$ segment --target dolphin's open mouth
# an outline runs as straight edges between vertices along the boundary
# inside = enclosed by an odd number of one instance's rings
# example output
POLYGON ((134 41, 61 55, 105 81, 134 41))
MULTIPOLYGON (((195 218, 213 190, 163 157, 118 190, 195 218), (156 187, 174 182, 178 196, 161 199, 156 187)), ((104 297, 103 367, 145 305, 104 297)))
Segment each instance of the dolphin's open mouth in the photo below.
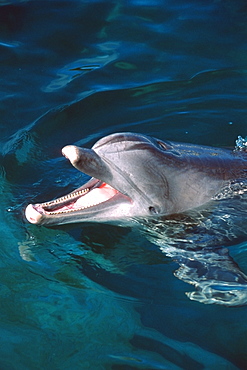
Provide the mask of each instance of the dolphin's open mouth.
POLYGON ((98 181, 98 184, 92 188, 87 187, 87 188, 80 190, 74 192, 50 202, 43 203, 40 205, 45 212, 46 213, 55 215, 56 214, 72 212, 84 209, 95 206, 108 200, 115 196, 118 192, 108 184, 98 181))
POLYGON ((75 222, 80 222, 81 218, 101 213, 108 209, 117 205, 123 208, 127 203, 129 207, 132 203, 132 199, 127 195, 125 195, 115 188, 113 184, 109 185, 107 178, 112 180, 109 168, 102 159, 94 150, 81 148, 71 145, 63 148, 62 152, 65 157, 69 159, 72 165, 76 168, 92 177, 86 184, 66 195, 51 201, 37 204, 29 204, 25 210, 25 214, 28 221, 35 224, 57 224, 75 222))
POLYGON ((51 217, 62 216, 67 214, 86 211, 93 208, 105 203, 111 201, 116 198, 116 200, 120 198, 131 201, 127 196, 122 194, 111 186, 104 182, 100 180, 92 178, 84 185, 80 188, 66 195, 51 201, 38 204, 29 204, 26 209, 25 214, 28 221, 35 224, 40 223, 43 218, 51 216, 51 217))

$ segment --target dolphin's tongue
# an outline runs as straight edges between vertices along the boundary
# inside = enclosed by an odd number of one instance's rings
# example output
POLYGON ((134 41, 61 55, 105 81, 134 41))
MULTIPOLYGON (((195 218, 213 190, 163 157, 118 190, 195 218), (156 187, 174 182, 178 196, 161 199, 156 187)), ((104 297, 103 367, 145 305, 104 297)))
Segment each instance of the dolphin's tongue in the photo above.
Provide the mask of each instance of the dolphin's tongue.
POLYGON ((76 202, 68 206, 65 206, 59 209, 60 212, 67 209, 71 209, 70 208, 74 210, 79 209, 83 209, 91 207, 104 202, 116 195, 117 191, 109 185, 105 183, 103 183, 100 187, 92 189, 92 190, 87 193, 76 200, 76 202))

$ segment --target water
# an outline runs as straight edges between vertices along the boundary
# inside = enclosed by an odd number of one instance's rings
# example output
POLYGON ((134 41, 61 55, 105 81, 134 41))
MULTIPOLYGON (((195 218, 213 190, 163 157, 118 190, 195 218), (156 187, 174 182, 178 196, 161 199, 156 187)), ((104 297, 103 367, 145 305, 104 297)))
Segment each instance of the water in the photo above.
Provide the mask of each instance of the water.
MULTIPOLYGON (((247 9, 245 1, 158 1, 34 1, 2 1, 0 9, 1 111, 0 122, 1 134, 0 179, 1 197, 0 220, 1 242, 0 370, 41 369, 246 369, 247 321, 246 306, 229 307, 190 300, 185 292, 194 292, 194 287, 172 274, 179 269, 179 264, 160 249, 156 242, 134 228, 122 228, 110 225, 90 225, 49 229, 28 224, 24 221, 23 210, 28 203, 47 200, 72 190, 86 180, 86 176, 78 173, 60 156, 63 145, 74 143, 90 147, 96 140, 109 133, 120 131, 141 132, 161 138, 207 145, 233 147, 238 136, 246 137, 247 76, 246 71, 246 17, 247 9)), ((230 254, 243 272, 247 273, 246 238, 229 246, 230 254)))

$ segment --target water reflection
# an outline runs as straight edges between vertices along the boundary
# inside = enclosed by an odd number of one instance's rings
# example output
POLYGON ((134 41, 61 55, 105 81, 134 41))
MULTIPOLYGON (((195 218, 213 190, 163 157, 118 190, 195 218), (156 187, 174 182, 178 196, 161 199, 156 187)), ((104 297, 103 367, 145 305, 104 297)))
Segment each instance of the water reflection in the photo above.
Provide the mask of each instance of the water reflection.
POLYGON ((117 50, 120 44, 116 42, 107 42, 96 45, 94 48, 91 46, 90 50, 84 49, 81 54, 85 54, 85 57, 74 61, 68 64, 56 72, 57 78, 53 79, 48 85, 43 88, 43 92, 51 93, 68 85, 73 79, 80 77, 85 74, 96 70, 102 68, 106 65, 116 60, 117 60, 119 54, 117 50))
POLYGON ((240 199, 232 199, 228 201, 219 202, 218 206, 204 211, 197 211, 175 217, 169 217, 161 221, 143 222, 144 233, 150 241, 158 245, 163 253, 178 263, 179 267, 174 273, 175 276, 183 281, 192 285, 196 288, 196 291, 186 293, 189 298, 207 304, 216 304, 232 306, 243 305, 247 304, 247 276, 241 270, 235 261, 232 259, 226 246, 237 244, 246 239, 246 228, 243 220, 246 218, 246 196, 241 194, 240 199))
MULTIPOLYGON (((110 365, 114 370, 126 366, 157 369, 164 368, 175 369, 179 366, 188 369, 214 368, 221 365, 236 370, 235 366, 214 351, 201 347, 192 338, 184 340, 180 328, 172 335, 162 329, 172 324, 168 312, 180 309, 185 310, 187 299, 182 303, 178 298, 179 290, 172 294, 173 286, 169 277, 172 266, 169 266, 171 259, 162 254, 157 247, 146 243, 137 229, 121 228, 110 225, 85 225, 85 228, 71 228, 55 230, 29 226, 29 232, 31 237, 25 241, 27 248, 24 257, 26 262, 27 254, 32 253, 36 260, 28 260, 26 281, 16 285, 15 292, 17 299, 21 296, 18 318, 27 324, 30 316, 35 328, 40 328, 52 341, 48 347, 44 339, 38 336, 45 352, 53 355, 49 362, 52 367, 80 366, 87 369, 110 365), (156 330, 151 325, 144 324, 148 317, 156 322, 160 329, 156 330)), ((181 317, 174 312, 173 319, 187 326, 198 310, 195 306, 195 313, 181 317)), ((44 360, 45 356, 36 359, 31 356, 32 365, 44 360)), ((200 334, 203 328, 197 327, 200 334)), ((22 349, 19 343, 16 348, 22 349)), ((38 340, 33 341, 35 347, 38 340)), ((18 270, 15 275, 18 279, 18 270)))

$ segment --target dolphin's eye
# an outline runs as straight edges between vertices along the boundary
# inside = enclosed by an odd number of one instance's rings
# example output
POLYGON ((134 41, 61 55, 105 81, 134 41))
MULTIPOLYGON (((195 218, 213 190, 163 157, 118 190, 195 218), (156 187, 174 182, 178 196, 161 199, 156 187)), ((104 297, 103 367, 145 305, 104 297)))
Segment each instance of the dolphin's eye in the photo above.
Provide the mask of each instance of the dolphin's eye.
POLYGON ((151 206, 149 208, 149 212, 152 214, 156 214, 156 210, 155 207, 151 206))
POLYGON ((157 141, 157 143, 161 149, 165 150, 169 149, 168 148, 165 143, 161 141, 157 141))

